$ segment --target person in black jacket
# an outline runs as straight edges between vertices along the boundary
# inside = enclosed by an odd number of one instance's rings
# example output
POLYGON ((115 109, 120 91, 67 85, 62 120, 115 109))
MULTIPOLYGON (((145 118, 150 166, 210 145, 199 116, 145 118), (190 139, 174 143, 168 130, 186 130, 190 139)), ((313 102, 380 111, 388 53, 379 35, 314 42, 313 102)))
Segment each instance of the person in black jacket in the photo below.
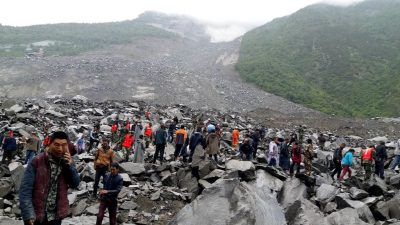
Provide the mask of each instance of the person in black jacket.
POLYGON ((385 145, 385 142, 380 142, 380 144, 376 147, 375 152, 376 152, 375 157, 375 173, 377 176, 378 174, 380 178, 384 179, 384 166, 385 162, 387 159, 387 153, 385 145))
POLYGON ((335 167, 335 169, 331 174, 332 179, 335 180, 334 178, 335 174, 337 175, 337 179, 339 179, 341 172, 342 168, 341 166, 341 162, 343 155, 343 150, 346 146, 346 144, 344 143, 342 143, 339 148, 336 149, 333 156, 333 160, 335 167))
POLYGON ((120 168, 118 163, 115 162, 111 164, 111 173, 107 174, 104 178, 104 187, 100 191, 100 202, 99 211, 97 217, 96 225, 101 225, 104 217, 105 209, 108 208, 109 214, 110 225, 116 225, 117 203, 117 199, 118 195, 122 188, 123 184, 123 180, 119 173, 119 168, 120 168))
POLYGON ((2 164, 6 164, 5 163, 8 165, 14 157, 16 153, 17 147, 17 143, 15 138, 13 137, 11 132, 8 132, 7 137, 4 139, 2 148, 3 148, 4 151, 2 160, 2 164))

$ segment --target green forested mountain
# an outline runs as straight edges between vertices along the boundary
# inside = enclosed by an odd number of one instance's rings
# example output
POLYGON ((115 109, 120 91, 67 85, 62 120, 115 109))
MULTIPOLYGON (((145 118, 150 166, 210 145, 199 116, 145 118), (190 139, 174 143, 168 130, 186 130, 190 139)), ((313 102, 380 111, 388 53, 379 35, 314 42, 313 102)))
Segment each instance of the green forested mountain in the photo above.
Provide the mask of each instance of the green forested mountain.
POLYGON ((368 0, 346 8, 326 5, 315 5, 307 7, 287 17, 277 19, 245 34, 242 40, 239 62, 236 67, 239 72, 246 80, 257 84, 267 91, 324 112, 347 116, 365 117, 376 116, 400 116, 400 0, 368 0))
POLYGON ((0 56, 23 56, 27 53, 32 52, 36 52, 40 48, 45 48, 46 55, 74 55, 89 50, 96 49, 115 44, 126 44, 131 42, 137 38, 149 37, 170 38, 176 35, 158 28, 134 20, 129 21, 105 23, 85 24, 78 23, 62 24, 55 24, 39 25, 22 27, 0 26, 0 56))

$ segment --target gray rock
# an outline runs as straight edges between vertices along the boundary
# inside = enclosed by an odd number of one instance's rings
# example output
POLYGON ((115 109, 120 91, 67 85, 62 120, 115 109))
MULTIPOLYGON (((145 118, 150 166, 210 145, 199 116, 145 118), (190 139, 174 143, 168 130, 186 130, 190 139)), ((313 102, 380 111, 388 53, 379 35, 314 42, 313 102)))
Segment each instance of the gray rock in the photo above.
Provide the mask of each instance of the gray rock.
POLYGON ((211 164, 210 160, 202 160, 201 162, 200 160, 199 167, 199 174, 200 178, 203 178, 208 175, 211 171, 211 164))
POLYGON ((85 213, 88 215, 97 215, 97 214, 99 210, 99 205, 101 204, 97 203, 96 204, 89 206, 91 207, 86 208, 85 213))
POLYGON ((4 197, 5 196, 11 192, 13 187, 13 183, 9 177, 4 177, 0 179, 0 198, 4 197))
POLYGON ((390 178, 390 184, 395 187, 398 188, 400 188, 400 174, 396 174, 398 175, 395 175, 391 177, 390 178))
POLYGON ((161 195, 160 191, 158 191, 154 193, 151 195, 151 200, 154 201, 158 200, 160 197, 160 193, 161 195))
POLYGON ((283 181, 287 179, 287 175, 282 171, 280 170, 275 167, 268 166, 265 164, 257 164, 256 167, 256 169, 261 169, 266 171, 273 176, 278 178, 283 181))
POLYGON ((132 181, 128 174, 126 173, 119 173, 119 174, 123 179, 123 183, 126 185, 128 185, 132 183, 132 181))
POLYGON ((243 224, 264 224, 266 220, 271 225, 285 224, 285 220, 283 212, 276 200, 269 195, 258 189, 252 184, 241 183, 239 180, 224 180, 222 179, 215 182, 212 187, 204 190, 202 196, 195 199, 191 204, 187 205, 171 220, 170 225, 181 225, 226 224, 236 225, 243 224))
POLYGON ((355 200, 360 200, 365 198, 369 196, 368 192, 365 191, 357 188, 355 187, 351 187, 349 191, 350 195, 351 198, 355 200))
POLYGON ((204 189, 209 188, 213 185, 211 184, 207 181, 202 179, 201 178, 198 182, 200 186, 204 189))
POLYGON ((84 212, 88 205, 87 206, 86 199, 81 199, 83 200, 80 200, 76 206, 71 209, 71 212, 73 216, 78 216, 82 214, 84 212))
POLYGON ((326 204, 326 203, 331 201, 339 192, 339 190, 335 187, 331 185, 326 184, 322 184, 317 190, 316 197, 319 202, 326 204))
POLYGON ((256 176, 255 171, 255 167, 253 163, 249 161, 230 160, 226 162, 226 169, 228 170, 235 171, 235 170, 239 171, 239 175, 243 180, 247 181, 254 180, 256 176))
POLYGON ((374 210, 375 213, 373 214, 375 215, 379 218, 376 219, 385 220, 391 219, 393 218, 400 219, 400 207, 399 209, 400 201, 400 194, 398 194, 391 199, 389 201, 385 202, 382 201, 377 203, 376 207, 374 210))
POLYGON ((0 216, 0 225, 22 225, 25 223, 21 220, 20 220, 10 219, 12 218, 0 216))
POLYGON ((120 209, 129 210, 133 210, 137 208, 138 206, 135 202, 131 201, 126 201, 122 203, 119 207, 120 209))
POLYGON ((282 191, 279 196, 279 201, 281 205, 285 208, 292 204, 297 200, 301 200, 306 198, 307 196, 307 189, 306 185, 296 178, 292 178, 285 181, 283 187, 282 191))
POLYGON ((121 163, 120 165, 122 172, 125 172, 131 175, 137 176, 142 174, 145 173, 146 169, 145 170, 144 164, 139 163, 127 162, 123 162, 125 163, 121 163))
POLYGON ((367 185, 368 185, 367 190, 367 192, 371 195, 375 196, 379 196, 382 195, 388 191, 387 184, 386 186, 385 181, 377 177, 375 177, 369 181, 367 185))
POLYGON ((320 211, 317 206, 316 206, 306 199, 302 199, 300 200, 295 200, 287 209, 285 215, 286 220, 288 225, 317 225, 315 224, 322 225, 326 225, 328 224, 325 219, 323 214, 320 211))
MULTIPOLYGON (((96 216, 80 216, 78 217, 68 217, 64 219, 63 218, 62 225, 95 225, 96 223, 96 216)), ((98 208, 96 212, 97 214, 98 210, 98 208)))
POLYGON ((210 172, 212 173, 210 173, 202 179, 209 181, 208 182, 214 183, 212 182, 214 182, 220 178, 225 174, 225 171, 224 170, 216 169, 212 171, 210 172))
POLYGON ((172 173, 174 174, 171 174, 162 178, 161 181, 164 186, 170 186, 174 187, 177 186, 177 182, 176 173, 172 173))
POLYGON ((49 110, 46 110, 46 114, 49 114, 55 116, 59 118, 64 118, 67 116, 59 112, 55 111, 51 109, 47 109, 49 110))
POLYGON ((344 224, 361 225, 365 225, 369 224, 360 219, 358 213, 356 209, 349 208, 345 208, 337 212, 335 212, 329 215, 326 219, 327 220, 329 224, 333 225, 340 224, 344 224))
POLYGON ((14 182, 14 191, 18 192, 20 188, 21 183, 24 173, 25 169, 24 166, 20 165, 17 168, 11 171, 11 177, 14 182))

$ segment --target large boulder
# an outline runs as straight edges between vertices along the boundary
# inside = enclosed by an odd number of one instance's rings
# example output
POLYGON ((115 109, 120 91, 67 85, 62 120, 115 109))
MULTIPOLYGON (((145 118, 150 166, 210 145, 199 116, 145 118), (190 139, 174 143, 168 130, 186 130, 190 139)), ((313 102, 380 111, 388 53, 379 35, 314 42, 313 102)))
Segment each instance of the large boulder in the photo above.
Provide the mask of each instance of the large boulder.
POLYGON ((216 224, 228 224, 232 225, 249 224, 261 225, 266 223, 267 220, 269 225, 280 225, 285 224, 285 220, 283 212, 281 208, 273 197, 259 188, 253 183, 242 183, 235 179, 220 179, 214 183, 211 187, 204 190, 202 195, 197 198, 190 204, 185 206, 171 221, 168 225, 185 225, 189 224, 193 225, 216 224))
POLYGON ((396 174, 398 175, 395 175, 391 177, 390 178, 390 184, 395 187, 398 188, 400 188, 400 174, 396 174))
POLYGON ((280 193, 279 198, 278 198, 281 205, 285 208, 292 204, 297 200, 301 200, 306 198, 307 196, 307 189, 306 185, 296 178, 285 180, 282 191, 280 193))
POLYGON ((337 204, 337 209, 341 209, 350 208, 356 209, 360 219, 366 222, 371 224, 375 223, 375 220, 373 215, 368 206, 364 202, 352 200, 350 199, 349 195, 345 194, 340 194, 335 197, 335 200, 337 204))
POLYGON ((360 225, 366 225, 371 224, 366 222, 365 222, 359 218, 359 215, 356 209, 350 208, 346 208, 339 211, 333 213, 326 217, 328 224, 335 225, 343 224, 360 225))
POLYGON ((0 179, 0 198, 4 197, 5 196, 11 192, 14 185, 13 186, 13 181, 9 178, 11 177, 4 177, 0 179))
POLYGON ((350 197, 354 200, 360 200, 365 198, 369 196, 368 192, 365 191, 357 188, 355 187, 351 187, 349 191, 350 197))
POLYGON ((334 186, 326 184, 322 184, 317 190, 316 197, 318 201, 324 204, 331 201, 338 194, 340 190, 339 190, 334 186))
POLYGON ((376 196, 380 196, 387 192, 388 190, 388 188, 384 180, 381 179, 377 177, 375 177, 372 179, 367 183, 365 188, 367 192, 371 195, 376 196))
POLYGON ((18 167, 12 170, 10 170, 11 174, 11 177, 14 182, 14 191, 18 192, 20 188, 21 183, 24 173, 25 169, 24 166, 20 165, 18 167))
POLYGON ((239 174, 242 179, 246 181, 254 180, 256 176, 255 171, 255 167, 253 163, 249 161, 230 160, 226 162, 226 170, 235 171, 235 170, 239 171, 239 174))
POLYGON ((400 207, 399 209, 400 201, 400 194, 395 195, 393 198, 386 202, 384 202, 382 201, 377 203, 375 208, 373 210, 376 217, 381 220, 386 220, 395 218, 396 219, 400 219, 400 207))
POLYGON ((287 222, 288 225, 300 225, 298 224, 305 225, 326 225, 328 224, 324 218, 324 216, 319 209, 319 208, 306 199, 300 199, 302 200, 297 200, 292 203, 287 209, 285 215, 287 222))
POLYGON ((126 162, 120 164, 121 170, 123 172, 125 172, 129 174, 130 175, 138 176, 145 173, 146 171, 144 164, 140 163, 126 162))
POLYGON ((282 190, 284 182, 277 178, 271 175, 265 171, 263 170, 257 170, 256 173, 256 177, 255 186, 260 188, 264 188, 264 191, 268 191, 269 192, 274 196, 275 196, 282 190))

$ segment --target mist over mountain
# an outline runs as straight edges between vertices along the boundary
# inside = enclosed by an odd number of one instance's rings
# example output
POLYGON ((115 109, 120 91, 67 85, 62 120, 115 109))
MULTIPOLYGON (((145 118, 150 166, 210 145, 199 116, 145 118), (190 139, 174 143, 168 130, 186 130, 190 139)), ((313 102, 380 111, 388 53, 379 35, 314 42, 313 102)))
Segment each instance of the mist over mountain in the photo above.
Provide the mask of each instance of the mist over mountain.
POLYGON ((237 68, 243 78, 258 85, 267 91, 324 112, 350 116, 399 116, 400 110, 399 102, 400 98, 400 69, 399 65, 400 57, 400 42, 398 38, 400 34, 400 0, 389 0, 377 1, 371 0, 347 7, 342 7, 320 4, 307 7, 289 16, 275 20, 245 34, 242 41, 239 60, 237 68))

